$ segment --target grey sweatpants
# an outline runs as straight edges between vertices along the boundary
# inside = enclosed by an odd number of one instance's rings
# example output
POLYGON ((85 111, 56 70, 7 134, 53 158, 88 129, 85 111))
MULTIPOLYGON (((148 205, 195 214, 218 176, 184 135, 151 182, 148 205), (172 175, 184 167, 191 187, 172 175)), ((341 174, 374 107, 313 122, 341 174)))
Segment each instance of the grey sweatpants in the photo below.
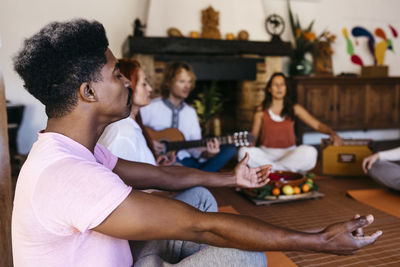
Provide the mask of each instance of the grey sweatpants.
MULTIPOLYGON (((143 267, 176 266, 180 267, 203 266, 214 266, 221 267, 230 266, 234 267, 245 266, 257 266, 263 267, 268 266, 264 252, 251 252, 234 249, 224 248, 220 248, 187 241, 171 240, 155 240, 153 241, 137 241, 133 242, 133 257, 134 267, 143 267)), ((202 187, 195 187, 184 191, 173 198, 184 202, 202 211, 209 212, 218 212, 217 204, 211 193, 206 189, 202 187)))
POLYGON ((382 184, 392 189, 400 191, 400 165, 392 162, 378 160, 373 164, 368 173, 373 179, 382 184))

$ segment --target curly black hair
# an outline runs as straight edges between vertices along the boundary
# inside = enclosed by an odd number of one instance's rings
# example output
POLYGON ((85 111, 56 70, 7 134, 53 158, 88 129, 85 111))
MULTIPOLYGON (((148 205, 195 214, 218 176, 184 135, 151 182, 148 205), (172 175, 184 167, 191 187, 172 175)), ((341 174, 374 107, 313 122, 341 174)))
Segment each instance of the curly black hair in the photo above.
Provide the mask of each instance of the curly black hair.
POLYGON ((101 79, 100 70, 106 63, 106 58, 105 53, 108 46, 108 42, 104 27, 99 22, 95 21, 91 22, 83 19, 76 19, 65 22, 54 22, 47 25, 41 30, 30 38, 25 40, 23 48, 14 58, 14 68, 24 81, 24 87, 36 98, 45 105, 46 113, 49 118, 56 118, 61 117, 69 113, 77 105, 77 92, 81 84, 85 82, 98 81, 101 79))

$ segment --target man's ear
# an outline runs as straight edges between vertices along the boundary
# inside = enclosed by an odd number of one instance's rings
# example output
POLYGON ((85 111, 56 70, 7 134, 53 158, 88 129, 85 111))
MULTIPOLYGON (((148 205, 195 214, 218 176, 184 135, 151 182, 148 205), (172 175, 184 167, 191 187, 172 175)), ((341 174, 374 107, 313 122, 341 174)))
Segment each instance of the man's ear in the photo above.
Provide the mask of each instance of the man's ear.
POLYGON ((82 83, 79 89, 79 95, 82 100, 88 102, 96 102, 97 100, 97 96, 94 88, 87 82, 83 82, 85 83, 82 83))

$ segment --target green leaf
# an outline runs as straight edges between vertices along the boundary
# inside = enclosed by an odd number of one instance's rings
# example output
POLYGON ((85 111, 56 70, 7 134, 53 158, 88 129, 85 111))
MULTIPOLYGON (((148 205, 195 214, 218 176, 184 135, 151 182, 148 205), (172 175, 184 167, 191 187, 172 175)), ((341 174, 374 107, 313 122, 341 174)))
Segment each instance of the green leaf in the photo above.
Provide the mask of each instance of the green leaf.
POLYGON ((265 190, 263 191, 256 196, 260 199, 262 199, 266 196, 271 195, 271 191, 265 190))
POLYGON ((217 114, 222 110, 223 102, 221 99, 221 94, 218 90, 215 80, 210 87, 204 87, 203 92, 198 94, 196 99, 193 101, 193 105, 196 110, 198 116, 200 121, 203 125, 207 123, 213 116, 217 114))
POLYGON ((300 22, 300 20, 297 14, 296 15, 297 25, 296 26, 297 28, 302 29, 300 22))
POLYGON ((295 34, 296 36, 296 29, 295 22, 294 20, 292 10, 291 12, 290 0, 287 0, 288 11, 289 15, 289 19, 292 31, 293 36, 296 37, 295 34))
POLYGON ((315 20, 312 20, 308 27, 307 26, 307 31, 311 32, 312 30, 312 28, 315 22, 315 20))
POLYGON ((315 178, 315 174, 313 173, 307 173, 306 176, 307 178, 311 178, 311 179, 315 178))

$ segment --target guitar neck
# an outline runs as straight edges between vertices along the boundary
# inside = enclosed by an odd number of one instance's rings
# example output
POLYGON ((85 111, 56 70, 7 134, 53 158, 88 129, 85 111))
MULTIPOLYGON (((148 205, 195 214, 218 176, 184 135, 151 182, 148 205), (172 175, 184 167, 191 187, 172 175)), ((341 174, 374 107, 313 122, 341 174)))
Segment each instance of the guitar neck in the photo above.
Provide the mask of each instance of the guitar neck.
MULTIPOLYGON (((177 151, 183 149, 198 147, 205 147, 208 141, 212 140, 214 138, 209 138, 205 139, 189 141, 184 141, 184 136, 178 129, 174 128, 169 128, 159 131, 155 131, 150 128, 146 128, 147 132, 148 132, 152 139, 156 140, 164 144, 163 154, 169 151, 177 151)), ((232 144, 237 147, 242 146, 247 146, 254 142, 254 138, 251 134, 246 131, 240 131, 232 134, 218 137, 216 137, 221 145, 232 144)))
MULTIPOLYGON (((166 142, 166 151, 172 151, 176 150, 192 148, 197 147, 205 147, 208 141, 210 141, 214 138, 207 138, 205 139, 198 140, 188 141, 166 142)), ((221 145, 231 144, 234 143, 234 139, 231 135, 227 135, 227 136, 216 137, 221 145)))

